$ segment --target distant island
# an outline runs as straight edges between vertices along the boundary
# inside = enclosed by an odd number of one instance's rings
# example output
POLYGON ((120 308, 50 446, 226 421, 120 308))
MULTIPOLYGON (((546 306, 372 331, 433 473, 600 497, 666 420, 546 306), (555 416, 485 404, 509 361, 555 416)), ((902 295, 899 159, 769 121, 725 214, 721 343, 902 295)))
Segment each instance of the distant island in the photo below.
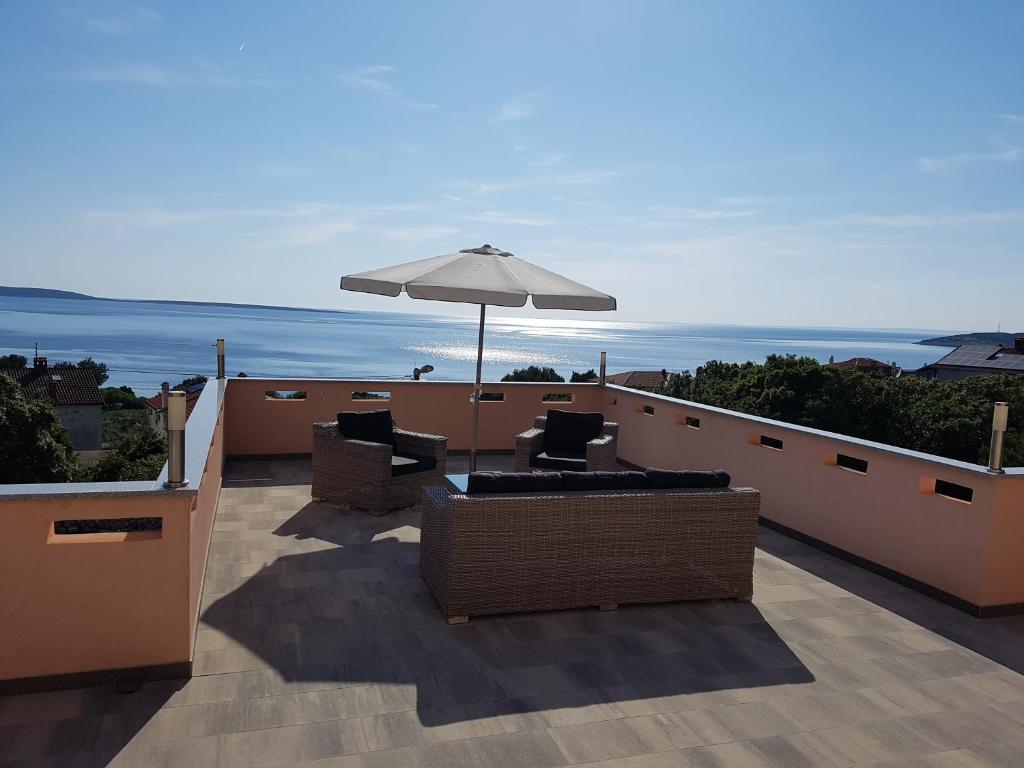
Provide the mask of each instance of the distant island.
POLYGON ((994 332, 972 332, 928 339, 917 342, 917 344, 947 347, 955 347, 966 344, 998 344, 1004 347, 1013 347, 1015 338, 1024 336, 1024 332, 1018 333, 994 332))
POLYGON ((242 303, 200 301, 186 300, 128 299, 99 297, 76 292, 54 289, 27 287, 0 286, 0 297, 36 298, 137 303, 172 305, 204 306, 292 311, 297 309, 302 311, 346 314, 345 310, 335 310, 242 303))

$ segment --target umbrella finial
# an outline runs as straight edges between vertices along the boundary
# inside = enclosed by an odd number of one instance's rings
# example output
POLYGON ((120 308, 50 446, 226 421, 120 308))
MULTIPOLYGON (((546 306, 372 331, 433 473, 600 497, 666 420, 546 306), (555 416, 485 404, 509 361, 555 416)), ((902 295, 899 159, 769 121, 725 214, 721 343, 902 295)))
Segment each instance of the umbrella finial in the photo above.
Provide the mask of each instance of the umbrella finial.
POLYGON ((488 244, 484 244, 482 247, 476 248, 461 249, 459 253, 472 253, 482 255, 513 256, 510 252, 500 250, 488 244))

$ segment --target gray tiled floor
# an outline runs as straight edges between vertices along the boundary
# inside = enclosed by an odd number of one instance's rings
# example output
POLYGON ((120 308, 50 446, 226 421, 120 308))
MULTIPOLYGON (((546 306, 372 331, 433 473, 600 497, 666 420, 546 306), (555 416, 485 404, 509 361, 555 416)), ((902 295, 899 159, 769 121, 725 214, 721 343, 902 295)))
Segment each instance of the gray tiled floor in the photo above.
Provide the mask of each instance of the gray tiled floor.
MULTIPOLYGON (((435 766, 663 768, 670 766, 826 766, 839 765, 1024 766, 1024 618, 980 621, 771 531, 761 531, 753 604, 714 602, 624 608, 614 614, 591 610, 478 619, 454 628, 443 621, 418 574, 418 509, 402 511, 380 518, 309 501, 308 461, 256 461, 229 464, 211 548, 193 680, 150 684, 131 696, 94 688, 0 699, 0 764, 186 766, 294 765, 397 768, 435 766)), ((508 457, 485 457, 484 468, 508 466, 508 457)))

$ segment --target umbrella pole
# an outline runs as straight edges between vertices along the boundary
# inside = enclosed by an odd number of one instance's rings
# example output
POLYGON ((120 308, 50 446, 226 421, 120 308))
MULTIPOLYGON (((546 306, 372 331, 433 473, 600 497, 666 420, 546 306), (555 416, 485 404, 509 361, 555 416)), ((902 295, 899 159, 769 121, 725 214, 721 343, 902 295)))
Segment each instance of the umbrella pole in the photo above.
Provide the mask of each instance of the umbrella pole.
POLYGON ((478 351, 473 399, 473 409, 472 430, 469 467, 470 472, 475 472, 477 465, 477 450, 480 400, 481 392, 482 357, 483 353, 485 318, 485 304, 480 304, 480 317, 478 339, 478 351))

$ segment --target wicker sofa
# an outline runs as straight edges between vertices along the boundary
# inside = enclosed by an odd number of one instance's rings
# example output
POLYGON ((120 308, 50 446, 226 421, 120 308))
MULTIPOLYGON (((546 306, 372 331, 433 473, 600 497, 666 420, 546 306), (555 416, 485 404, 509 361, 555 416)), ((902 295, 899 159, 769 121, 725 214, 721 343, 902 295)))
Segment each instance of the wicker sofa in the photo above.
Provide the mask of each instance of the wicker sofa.
POLYGON ((421 574, 450 623, 463 623, 469 616, 598 606, 607 609, 622 604, 725 598, 747 601, 752 597, 754 551, 760 499, 759 491, 748 488, 689 489, 643 489, 484 494, 460 494, 443 487, 425 487, 423 493, 421 537, 421 574))
POLYGON ((618 425, 613 422, 604 422, 602 415, 567 412, 552 409, 548 411, 548 416, 536 416, 534 427, 516 436, 515 445, 515 470, 520 472, 538 469, 592 471, 610 471, 617 468, 617 445, 618 425), (585 435, 578 446, 550 444, 552 436, 548 432, 549 419, 574 422, 589 416, 599 419, 590 434, 585 435))
POLYGON ((366 510, 375 515, 382 515, 390 510, 415 504, 420 500, 421 490, 425 485, 436 485, 442 482, 446 469, 447 437, 410 432, 392 426, 388 412, 385 433, 373 440, 348 438, 340 432, 338 421, 313 424, 312 482, 311 497, 366 510))

